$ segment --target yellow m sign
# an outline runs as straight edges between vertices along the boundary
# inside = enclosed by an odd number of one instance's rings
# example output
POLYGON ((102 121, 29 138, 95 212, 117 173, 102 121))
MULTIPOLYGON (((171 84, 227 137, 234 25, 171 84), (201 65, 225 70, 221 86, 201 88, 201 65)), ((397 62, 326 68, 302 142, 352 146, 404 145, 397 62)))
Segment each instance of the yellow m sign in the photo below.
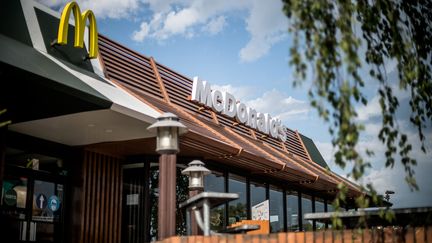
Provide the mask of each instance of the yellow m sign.
POLYGON ((70 15, 72 10, 74 16, 75 24, 75 30, 74 47, 78 47, 83 48, 84 44, 84 32, 87 18, 89 21, 89 58, 96 58, 98 54, 98 38, 96 20, 94 15, 91 10, 87 10, 82 14, 79 7, 76 2, 69 2, 65 7, 62 12, 58 32, 57 43, 61 45, 67 44, 67 39, 70 15))

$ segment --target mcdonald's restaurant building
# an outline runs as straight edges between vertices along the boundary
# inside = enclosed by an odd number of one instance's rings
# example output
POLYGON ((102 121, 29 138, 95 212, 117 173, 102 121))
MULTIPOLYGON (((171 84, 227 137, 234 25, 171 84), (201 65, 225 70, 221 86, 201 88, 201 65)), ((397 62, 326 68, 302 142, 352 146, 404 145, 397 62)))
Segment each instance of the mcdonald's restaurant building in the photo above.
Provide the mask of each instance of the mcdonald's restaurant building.
MULTIPOLYGON (((97 33, 95 16, 83 11, 85 18, 74 21, 74 17, 62 19, 60 14, 30 0, 2 1, 0 11, 0 110, 7 109, 0 117, 0 122, 12 121, 0 129, 0 184, 1 188, 0 215, 0 242, 147 242, 157 239, 158 186, 159 174, 159 155, 155 152, 156 134, 147 130, 163 112, 170 112, 178 116, 189 132, 180 137, 180 151, 177 155, 176 199, 178 204, 188 198, 188 178, 179 173, 191 160, 200 159, 212 173, 205 177, 205 191, 239 193, 239 198, 211 210, 211 228, 216 231, 240 220, 251 219, 253 206, 268 200, 271 232, 323 229, 331 226, 303 220, 304 213, 331 211, 338 184, 343 181, 348 187, 348 199, 360 194, 359 187, 325 168, 326 164, 312 140, 291 128, 281 128, 280 121, 265 115, 265 121, 255 112, 255 124, 250 121, 253 108, 237 105, 237 115, 230 114, 222 102, 231 99, 231 104, 238 102, 231 95, 217 91, 206 97, 208 83, 186 77, 148 57, 97 33), (84 41, 83 49, 78 46, 81 37, 84 41), (62 44, 59 32, 66 38, 62 44)), ((176 213, 176 234, 185 234, 185 212, 179 208, 176 213)), ((70 8, 70 15, 81 16, 75 8, 70 8)), ((349 199, 345 207, 353 207, 349 199)))

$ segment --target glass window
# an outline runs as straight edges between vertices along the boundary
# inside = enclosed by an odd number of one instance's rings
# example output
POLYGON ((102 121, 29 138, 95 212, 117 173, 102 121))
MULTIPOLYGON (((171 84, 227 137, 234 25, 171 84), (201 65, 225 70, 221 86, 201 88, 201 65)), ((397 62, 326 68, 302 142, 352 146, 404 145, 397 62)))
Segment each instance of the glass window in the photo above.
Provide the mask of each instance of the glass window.
POLYGON ((64 162, 62 159, 40 154, 33 153, 29 153, 24 151, 12 148, 6 148, 6 163, 10 165, 15 166, 36 170, 49 172, 50 173, 62 175, 67 175, 67 171, 65 167, 64 162))
POLYGON ((284 218, 283 205, 284 207, 283 200, 283 193, 281 189, 275 187, 271 187, 270 190, 269 206, 270 208, 270 231, 273 232, 279 232, 284 231, 284 218))
MULTIPOLYGON (((334 212, 335 210, 334 206, 331 204, 334 202, 330 201, 327 201, 327 212, 334 212)), ((340 207, 339 210, 343 212, 344 211, 345 211, 347 210, 343 207, 340 207)))
POLYGON ((250 194, 251 205, 252 207, 266 200, 266 189, 265 184, 255 182, 251 181, 250 185, 251 195, 250 194))
MULTIPOLYGON (((189 187, 188 189, 189 181, 189 177, 180 173, 183 169, 184 168, 178 167, 176 169, 176 205, 178 205, 182 202, 186 201, 189 197, 189 187)), ((183 209, 177 209, 176 212, 176 235, 186 235, 187 233, 186 216, 186 211, 183 207, 183 209)))
MULTIPOLYGON (((204 177, 204 191, 219 192, 225 192, 225 180, 223 174, 223 173, 212 171, 212 173, 204 177)), ((224 228, 225 216, 225 205, 221 205, 221 206, 211 209, 210 224, 211 230, 218 231, 223 229, 224 228)))
POLYGON ((211 192, 224 192, 225 190, 225 180, 222 172, 212 171, 211 174, 204 176, 204 191, 211 192))
POLYGON ((247 219, 247 208, 246 201, 247 203, 246 194, 246 187, 245 178, 231 174, 229 174, 229 185, 228 185, 230 194, 231 193, 236 193, 239 195, 239 199, 234 200, 229 203, 229 207, 228 216, 229 214, 228 224, 230 225, 241 220, 247 219))
POLYGON ((1 194, 2 196, 0 203, 1 206, 13 208, 11 207, 24 209, 26 207, 27 189, 27 178, 22 177, 20 178, 8 178, 3 181, 2 192, 1 194))
MULTIPOLYGON (((329 201, 327 204, 327 212, 334 212, 335 210, 333 206, 329 201)), ((332 227, 332 220, 330 220, 327 226, 330 230, 332 227)))
MULTIPOLYGON (((317 213, 321 213, 325 212, 324 205, 324 200, 320 198, 315 198, 315 212, 317 213)), ((325 223, 317 221, 316 222, 316 230, 321 230, 325 229, 325 223)))
POLYGON ((287 224, 288 231, 295 231, 299 230, 299 226, 298 207, 298 193, 294 191, 290 192, 288 191, 286 196, 287 206, 286 204, 287 210, 287 220, 288 226, 287 224))
POLYGON ((157 166, 153 166, 150 168, 149 189, 150 199, 149 197, 150 205, 150 215, 151 213, 150 222, 150 237, 151 241, 156 241, 158 233, 157 216, 158 218, 158 203, 159 191, 158 186, 159 176, 159 172, 157 164, 155 165, 157 166))
POLYGON ((304 219, 304 215, 307 213, 311 213, 313 212, 312 207, 312 198, 308 195, 302 194, 302 199, 301 197, 302 205, 302 211, 303 217, 302 215, 303 230, 305 231, 309 231, 313 230, 313 225, 311 220, 306 220, 304 219))
POLYGON ((150 216, 145 214, 146 203, 145 186, 146 177, 142 176, 146 174, 144 163, 123 164, 123 179, 122 198, 123 202, 122 215, 122 242, 133 242, 133 239, 137 239, 137 243, 141 242, 140 240, 144 241, 144 238, 147 238, 147 232, 143 230, 146 218, 150 216))
POLYGON ((61 213, 61 208, 63 201, 63 185, 50 182, 35 180, 34 183, 34 193, 33 202, 32 219, 33 221, 50 222, 59 222, 61 213))

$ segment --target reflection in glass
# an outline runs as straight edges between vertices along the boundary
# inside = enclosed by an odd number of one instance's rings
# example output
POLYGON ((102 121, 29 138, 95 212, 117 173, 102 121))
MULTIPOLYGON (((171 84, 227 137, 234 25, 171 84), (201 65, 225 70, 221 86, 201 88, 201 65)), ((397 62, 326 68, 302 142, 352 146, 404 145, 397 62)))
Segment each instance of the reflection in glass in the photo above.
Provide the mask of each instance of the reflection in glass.
POLYGON ((229 214, 228 224, 230 225, 241 220, 247 219, 246 192, 246 185, 245 181, 246 181, 244 177, 236 176, 238 175, 229 174, 229 185, 228 185, 230 194, 231 193, 236 193, 239 195, 239 199, 234 200, 229 203, 229 207, 228 216, 229 214))
MULTIPOLYGON (((154 242, 157 238, 158 232, 158 210, 159 190, 158 186, 159 180, 159 170, 157 164, 150 166, 150 177, 149 181, 150 203, 150 240, 154 242)), ((178 167, 176 169, 176 205, 178 205, 189 197, 188 184, 188 178, 186 175, 182 175, 181 172, 184 168, 178 167)), ((183 209, 179 210, 176 210, 176 235, 186 235, 186 211, 183 209)))
POLYGON ((33 206, 32 215, 32 220, 36 221, 49 222, 57 222, 60 220, 61 212, 61 208, 63 201, 63 185, 51 182, 35 180, 34 183, 33 206))
POLYGON ((65 167, 62 159, 45 155, 35 153, 31 153, 27 152, 21 150, 8 147, 5 152, 6 152, 6 164, 30 169, 49 172, 55 174, 63 175, 67 175, 67 171, 65 167))
MULTIPOLYGON (((224 192, 225 190, 225 180, 222 173, 216 171, 212 171, 212 173, 204 177, 204 191, 219 192, 224 192)), ((211 230, 218 231, 223 229, 224 228, 225 216, 225 205, 224 205, 219 206, 219 207, 211 209, 210 222, 210 224, 211 230)))
MULTIPOLYGON (((315 198, 315 212, 317 213, 321 213, 325 212, 324 204, 324 200, 320 198, 315 198)), ((325 229, 325 223, 319 222, 320 221, 316 221, 316 230, 321 230, 325 229)))
MULTIPOLYGON (((176 169, 176 205, 178 205, 182 202, 186 201, 189 197, 189 190, 188 186, 189 184, 189 180, 188 176, 181 174, 182 168, 178 167, 176 169)), ((184 209, 177 209, 176 212, 176 235, 186 235, 187 233, 186 216, 186 210, 184 209)))
POLYGON ((223 173, 218 172, 216 171, 212 171, 211 174, 208 175, 204 177, 204 191, 209 192, 224 192, 225 189, 223 173))
POLYGON ((30 224, 30 236, 32 231, 32 227, 34 227, 36 235, 36 239, 40 242, 55 242, 55 229, 54 231, 55 224, 52 224, 52 222, 60 222, 63 205, 63 197, 64 189, 62 184, 57 184, 53 182, 42 181, 40 180, 34 180, 34 192, 32 198, 32 221, 30 224))
POLYGON ((302 216, 303 230, 305 231, 309 231, 313 230, 313 225, 311 220, 306 220, 304 219, 304 215, 307 213, 312 213, 312 201, 310 196, 308 195, 302 194, 302 199, 301 197, 302 205, 302 216))
MULTIPOLYGON (((328 203, 327 206, 327 212, 334 212, 335 210, 332 204, 330 203, 328 203)), ((332 227, 332 222, 330 219, 330 221, 327 226, 327 227, 331 229, 332 227)))
MULTIPOLYGON (((37 242, 55 242, 54 237, 55 228, 55 224, 42 222, 36 222, 38 223, 33 222, 29 224, 33 224, 33 227, 36 228, 36 234, 35 238, 37 239, 37 242)), ((32 227, 31 225, 30 228, 32 227)))
POLYGON ((123 167, 123 185, 122 194, 123 205, 122 214, 122 242, 132 242, 137 243, 144 242, 144 238, 146 237, 145 226, 146 221, 145 208, 146 197, 145 192, 145 180, 147 179, 145 176, 145 170, 144 163, 140 164, 128 164, 123 167))
POLYGON ((299 229, 298 205, 298 196, 297 192, 293 191, 294 192, 287 192, 286 198, 287 204, 287 220, 288 226, 287 224, 288 231, 298 231, 299 229))
POLYGON ((6 175, 3 181, 0 193, 1 193, 0 208, 0 232, 1 242, 17 242, 19 238, 22 234, 23 223, 26 218, 26 209, 25 211, 27 197, 27 193, 28 179, 24 177, 13 177, 6 175))
POLYGON ((283 200, 283 194, 280 188, 271 187, 270 190, 269 206, 270 208, 270 231, 273 232, 280 232, 284 231, 284 218, 283 205, 284 207, 283 200))
POLYGON ((0 205, 4 206, 20 208, 25 208, 26 204, 25 206, 27 195, 27 178, 23 178, 5 179, 3 182, 1 197, 0 205))
POLYGON ((158 166, 152 166, 150 169, 149 187, 150 199, 149 197, 150 203, 150 212, 151 216, 150 221, 150 237, 151 241, 156 241, 158 233, 157 228, 158 230, 158 224, 157 220, 158 212, 158 202, 159 192, 158 187, 159 177, 159 173, 158 166))
POLYGON ((264 184, 262 184, 255 182, 251 181, 250 185, 251 195, 250 194, 251 205, 252 207, 266 200, 266 189, 264 184))

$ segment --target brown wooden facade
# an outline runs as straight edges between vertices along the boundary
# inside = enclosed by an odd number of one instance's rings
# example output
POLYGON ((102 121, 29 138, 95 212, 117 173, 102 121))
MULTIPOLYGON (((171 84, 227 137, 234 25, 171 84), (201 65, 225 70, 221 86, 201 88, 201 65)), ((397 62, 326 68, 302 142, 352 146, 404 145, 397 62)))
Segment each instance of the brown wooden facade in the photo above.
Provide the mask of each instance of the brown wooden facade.
POLYGON ((122 178, 121 159, 116 157, 86 150, 84 153, 82 176, 81 207, 81 213, 79 233, 79 242, 87 243, 88 242, 120 242, 121 236, 122 178))
MULTIPOLYGON (((142 55, 105 37, 100 34, 99 39, 101 55, 100 59, 103 64, 106 78, 127 90, 133 95, 163 112, 171 112, 179 116, 182 122, 188 127, 190 132, 181 139, 181 154, 188 156, 196 156, 217 161, 225 165, 238 167, 251 173, 260 173, 303 187, 326 194, 334 194, 337 184, 342 182, 348 185, 350 196, 360 195, 358 187, 347 180, 320 166, 312 160, 297 131, 287 129, 287 139, 284 143, 238 123, 234 120, 191 101, 190 96, 192 88, 192 80, 158 63, 154 59, 142 55)), ((134 154, 138 151, 128 151, 134 154)))

